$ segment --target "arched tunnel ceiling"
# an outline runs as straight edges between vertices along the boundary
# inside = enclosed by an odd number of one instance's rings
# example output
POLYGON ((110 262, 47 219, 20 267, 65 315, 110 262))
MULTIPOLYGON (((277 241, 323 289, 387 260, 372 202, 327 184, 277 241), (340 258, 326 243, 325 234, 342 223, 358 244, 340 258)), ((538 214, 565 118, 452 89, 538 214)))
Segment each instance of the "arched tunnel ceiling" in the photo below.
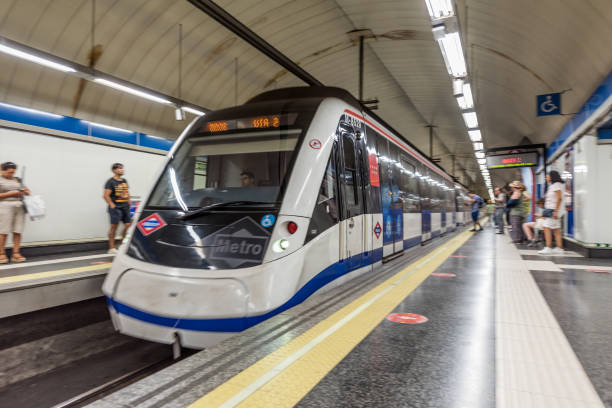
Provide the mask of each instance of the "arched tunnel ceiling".
MULTIPOLYGON (((434 154, 448 171, 452 170, 451 155, 456 155, 456 175, 469 184, 461 168, 466 169, 472 179, 478 174, 466 130, 451 91, 451 82, 433 35, 424 0, 218 0, 218 4, 326 85, 339 86, 358 94, 358 46, 346 33, 356 29, 370 29, 377 37, 366 41, 364 97, 380 99, 378 114, 424 151, 429 152, 428 123, 435 126, 434 154)), ((552 142, 570 116, 535 118, 535 94, 571 89, 563 95, 564 113, 576 112, 612 68, 612 51, 608 43, 612 35, 612 2, 608 0, 457 0, 456 4, 485 147, 514 145, 527 138, 534 143, 552 142)), ((178 98, 178 24, 183 24, 182 99, 213 110, 241 103, 260 92, 278 87, 302 85, 296 78, 184 0, 96 0, 95 43, 103 47, 95 69, 178 98)), ((87 66, 92 43, 92 0, 3 0, 0 4, 0 35, 87 66)), ((166 137, 176 137, 187 122, 176 122, 171 109, 88 82, 73 116, 166 137)), ((0 54, 0 100, 72 116, 79 79, 0 54)), ((516 172, 492 173, 494 185, 517 177, 516 172)))

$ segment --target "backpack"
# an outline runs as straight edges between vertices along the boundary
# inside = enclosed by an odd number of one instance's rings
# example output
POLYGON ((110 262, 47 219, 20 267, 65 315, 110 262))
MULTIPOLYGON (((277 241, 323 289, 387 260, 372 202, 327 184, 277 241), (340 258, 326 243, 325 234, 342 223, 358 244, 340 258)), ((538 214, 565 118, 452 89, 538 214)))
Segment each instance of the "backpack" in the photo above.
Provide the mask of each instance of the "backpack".
POLYGON ((480 207, 478 208, 483 208, 484 206, 484 201, 481 197, 479 200, 478 206, 480 207))

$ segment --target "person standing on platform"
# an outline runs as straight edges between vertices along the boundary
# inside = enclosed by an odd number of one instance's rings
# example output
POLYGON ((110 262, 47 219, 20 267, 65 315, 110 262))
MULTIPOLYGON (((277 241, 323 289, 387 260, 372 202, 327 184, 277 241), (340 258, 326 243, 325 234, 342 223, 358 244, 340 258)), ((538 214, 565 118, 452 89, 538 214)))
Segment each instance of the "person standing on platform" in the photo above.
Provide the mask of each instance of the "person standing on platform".
POLYGON ((11 258, 11 262, 23 262, 27 259, 20 254, 20 246, 25 220, 25 213, 22 200, 24 195, 30 195, 30 191, 27 187, 23 186, 21 180, 14 176, 17 168, 16 164, 12 162, 5 162, 0 165, 1 172, 0 179, 0 264, 4 264, 8 263, 8 259, 5 250, 6 241, 9 234, 13 233, 13 248, 11 258))
POLYGON ((471 211, 473 223, 473 227, 470 231, 474 232, 475 231, 481 231, 482 227, 479 222, 479 212, 480 208, 484 205, 482 198, 474 193, 468 193, 469 197, 472 199, 471 203, 471 211))
POLYGON ((506 195, 503 189, 499 187, 495 189, 495 214, 496 226, 498 230, 496 234, 504 234, 504 217, 506 202, 506 195))
POLYGON ((545 196, 545 201, 543 215, 545 218, 543 223, 546 246, 544 249, 538 252, 541 255, 563 255, 564 253, 561 229, 561 217, 565 214, 564 195, 564 182, 558 172, 553 170, 546 175, 546 180, 549 184, 545 196), (552 249, 552 239, 554 233, 556 248, 552 249))
POLYGON ((512 241, 515 243, 521 243, 523 239, 522 222, 524 214, 523 196, 522 183, 519 181, 513 181, 510 185, 513 191, 509 201, 506 206, 510 208, 510 220, 512 228, 511 233, 512 241))
POLYGON ((124 239, 131 223, 130 206, 130 198, 127 180, 123 178, 124 168, 121 163, 114 163, 111 168, 114 175, 105 184, 103 197, 108 205, 108 212, 110 217, 109 244, 108 254, 116 254, 117 250, 115 247, 115 238, 118 226, 120 222, 124 222, 124 230, 122 236, 122 240, 124 239))

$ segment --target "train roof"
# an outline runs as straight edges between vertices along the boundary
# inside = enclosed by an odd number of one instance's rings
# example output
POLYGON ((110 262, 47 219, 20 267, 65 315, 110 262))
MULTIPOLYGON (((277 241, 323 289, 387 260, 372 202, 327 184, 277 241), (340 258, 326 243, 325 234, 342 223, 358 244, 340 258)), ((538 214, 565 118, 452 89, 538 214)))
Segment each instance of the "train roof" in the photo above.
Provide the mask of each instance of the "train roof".
POLYGON ((356 108, 367 113, 367 114, 396 135, 405 143, 421 155, 427 161, 441 170, 446 174, 453 178, 442 166, 434 162, 411 142, 391 126, 372 111, 360 103, 351 93, 344 89, 336 87, 316 86, 304 86, 300 87, 294 87, 284 88, 268 91, 255 96, 245 103, 269 102, 269 101, 289 99, 316 98, 322 99, 331 97, 339 99, 356 108))

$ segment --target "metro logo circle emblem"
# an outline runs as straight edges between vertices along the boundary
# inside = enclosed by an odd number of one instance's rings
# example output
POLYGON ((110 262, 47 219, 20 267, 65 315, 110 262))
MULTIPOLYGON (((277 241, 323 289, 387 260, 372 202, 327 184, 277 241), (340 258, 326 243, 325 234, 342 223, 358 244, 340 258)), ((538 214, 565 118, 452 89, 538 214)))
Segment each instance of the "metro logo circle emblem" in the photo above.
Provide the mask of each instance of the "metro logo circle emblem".
POLYGON ((309 145, 311 148, 317 150, 321 149, 322 145, 321 141, 317 139, 312 139, 311 141, 310 139, 309 145))
POLYGON ((427 317, 418 314, 408 313, 392 313, 387 316, 386 319, 393 322, 397 323, 406 324, 419 324, 424 323, 428 321, 427 317))
POLYGON ((155 213, 138 222, 137 226, 141 233, 145 236, 147 236, 156 231, 166 226, 167 224, 161 217, 159 214, 155 213))
POLYGON ((378 221, 374 229, 374 232, 377 238, 378 239, 379 239, 381 234, 382 230, 381 226, 379 222, 378 221))

